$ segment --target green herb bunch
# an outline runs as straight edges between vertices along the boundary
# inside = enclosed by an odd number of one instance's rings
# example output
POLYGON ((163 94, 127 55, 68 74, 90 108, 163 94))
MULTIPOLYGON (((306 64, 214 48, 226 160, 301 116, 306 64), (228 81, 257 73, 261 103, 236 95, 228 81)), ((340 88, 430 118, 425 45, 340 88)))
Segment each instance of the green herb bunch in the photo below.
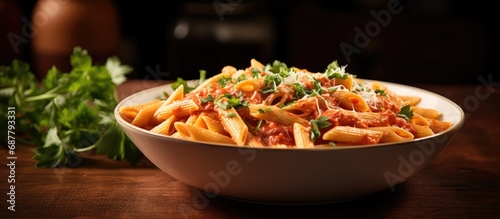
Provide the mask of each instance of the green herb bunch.
MULTIPOLYGON (((116 92, 116 86, 126 81, 125 75, 131 72, 133 68, 121 64, 117 57, 110 57, 104 65, 93 64, 92 59, 88 52, 79 47, 75 47, 70 58, 72 68, 71 72, 62 72, 55 67, 51 68, 42 80, 38 81, 31 71, 28 63, 18 60, 13 60, 11 66, 0 66, 0 114, 6 116, 8 107, 15 107, 16 111, 16 141, 39 146, 33 150, 37 167, 77 166, 82 160, 79 153, 95 150, 96 154, 106 154, 110 159, 119 160, 127 160, 134 166, 140 159, 142 154, 130 140, 117 123, 114 117, 113 111, 118 102, 116 92)), ((3 142, 6 138, 6 132, 1 132, 3 142)), ((5 120, 5 116, 2 116, 0 120, 5 120)), ((6 120, 0 123, 7 124, 6 120)))

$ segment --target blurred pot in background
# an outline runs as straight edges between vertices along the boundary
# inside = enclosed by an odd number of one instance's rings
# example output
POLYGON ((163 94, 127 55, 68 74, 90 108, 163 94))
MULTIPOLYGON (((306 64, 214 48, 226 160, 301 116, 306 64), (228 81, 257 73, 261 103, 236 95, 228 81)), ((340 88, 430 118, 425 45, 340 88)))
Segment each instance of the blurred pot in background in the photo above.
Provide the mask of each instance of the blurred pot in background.
POLYGON ((70 57, 75 46, 79 46, 88 51, 93 58, 94 62, 104 64, 107 58, 117 54, 120 38, 120 23, 118 11, 113 0, 39 0, 35 6, 32 15, 33 34, 32 43, 32 49, 34 65, 34 69, 39 79, 43 78, 49 69, 54 66, 64 72, 71 70, 70 57))

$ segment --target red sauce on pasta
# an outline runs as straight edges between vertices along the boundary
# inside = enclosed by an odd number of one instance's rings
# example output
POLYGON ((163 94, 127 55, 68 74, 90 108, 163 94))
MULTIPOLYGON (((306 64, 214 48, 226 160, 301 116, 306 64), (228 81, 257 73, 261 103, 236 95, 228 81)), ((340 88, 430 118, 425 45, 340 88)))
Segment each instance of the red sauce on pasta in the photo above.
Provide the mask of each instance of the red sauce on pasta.
POLYGON ((348 113, 344 111, 346 110, 336 109, 332 109, 334 110, 329 110, 324 112, 321 116, 326 116, 330 119, 327 120, 332 124, 332 127, 339 126, 350 126, 360 128, 367 128, 369 123, 365 120, 356 115, 356 113, 348 113))
POLYGON ((293 130, 292 126, 284 126, 274 122, 267 122, 266 124, 262 125, 260 129, 257 130, 256 134, 257 136, 262 138, 265 145, 293 145, 295 144, 293 136, 293 130))
MULTIPOLYGON (((190 100, 186 107, 193 106, 193 101, 197 106, 190 108, 189 115, 198 115, 202 113, 208 116, 222 123, 227 120, 221 115, 238 117, 239 127, 245 126, 250 134, 258 138, 262 146, 286 145, 292 147, 296 146, 293 123, 303 125, 297 128, 305 137, 307 131, 311 137, 306 144, 325 144, 330 142, 321 138, 329 130, 337 126, 346 126, 361 129, 366 129, 372 127, 380 127, 397 126, 417 136, 417 132, 414 125, 399 116, 403 103, 394 93, 382 94, 374 91, 351 76, 345 77, 344 69, 331 69, 323 74, 307 72, 294 72, 290 69, 283 71, 283 66, 271 66, 275 72, 271 72, 270 68, 260 68, 257 73, 251 68, 231 73, 231 68, 227 68, 227 75, 221 75, 210 83, 195 92, 185 94, 184 100, 190 100), (259 113, 265 114, 268 106, 281 113, 279 119, 269 117, 260 117, 259 113), (320 129, 312 130, 317 119, 324 123, 320 129), (243 89, 238 89, 236 85, 247 79, 252 79, 247 84, 243 84, 243 89), (249 108, 250 104, 259 106, 258 111, 254 108, 252 113, 249 108), (231 109, 225 114, 220 114, 221 110, 231 109)), ((373 130, 359 133, 369 133, 357 138, 361 140, 355 144, 375 144, 380 140, 380 136, 372 135, 378 131, 373 130)), ((181 106, 171 109, 171 114, 186 116, 178 119, 180 121, 187 121, 186 111, 180 115, 181 106)), ((224 129, 229 129, 234 126, 226 125, 224 129)), ((277 114, 266 114, 278 117, 277 114)), ((300 137, 297 141, 301 141, 300 137)))

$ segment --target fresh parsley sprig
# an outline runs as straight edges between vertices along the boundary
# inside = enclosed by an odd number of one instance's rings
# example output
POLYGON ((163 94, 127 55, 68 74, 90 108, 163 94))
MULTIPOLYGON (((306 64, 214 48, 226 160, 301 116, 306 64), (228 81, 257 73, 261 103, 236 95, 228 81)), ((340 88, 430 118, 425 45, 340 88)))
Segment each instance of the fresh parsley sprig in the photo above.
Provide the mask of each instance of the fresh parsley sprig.
POLYGON ((205 70, 199 70, 200 76, 199 80, 193 85, 195 86, 189 86, 187 81, 180 77, 178 77, 176 81, 172 83, 171 87, 172 87, 173 90, 175 90, 181 85, 183 85, 184 91, 185 94, 190 92, 193 90, 206 80, 206 74, 207 74, 205 70))
POLYGON ((403 118, 407 121, 411 120, 410 119, 413 115, 413 111, 410 106, 411 105, 406 105, 402 107, 401 107, 400 111, 396 116, 403 118))
POLYGON ((214 101, 215 105, 222 109, 229 109, 235 107, 233 108, 247 107, 249 103, 246 101, 242 101, 244 100, 240 97, 235 97, 229 94, 223 94, 215 99, 214 101))
POLYGON ((345 73, 338 63, 337 60, 334 60, 333 62, 328 65, 324 73, 328 78, 329 79, 336 78, 347 79, 348 75, 348 74, 345 73))
MULTIPOLYGON (((65 165, 74 165, 76 160, 81 160, 78 153, 94 150, 99 154, 106 154, 110 159, 119 160, 128 160, 132 165, 138 162, 142 154, 130 140, 119 126, 114 117, 113 110, 117 103, 116 86, 127 80, 125 75, 132 71, 131 67, 121 64, 118 58, 110 56, 104 66, 93 64, 91 56, 86 51, 79 47, 75 47, 70 58, 72 68, 71 72, 61 72, 55 67, 49 70, 40 84, 32 74, 29 64, 19 60, 14 60, 10 66, 0 66, 0 91, 1 107, 0 111, 4 111, 9 106, 16 106, 16 131, 19 135, 18 140, 39 146, 34 150, 37 167, 55 167, 65 165)), ((7 136, 1 136, 3 141, 7 136)))
POLYGON ((328 122, 329 117, 325 116, 321 116, 315 120, 311 120, 310 122, 312 126, 311 130, 310 131, 310 140, 314 142, 321 134, 320 129, 326 128, 332 125, 332 123, 328 122))
POLYGON ((375 93, 385 97, 388 97, 387 94, 385 90, 377 89, 373 91, 375 92, 375 93))

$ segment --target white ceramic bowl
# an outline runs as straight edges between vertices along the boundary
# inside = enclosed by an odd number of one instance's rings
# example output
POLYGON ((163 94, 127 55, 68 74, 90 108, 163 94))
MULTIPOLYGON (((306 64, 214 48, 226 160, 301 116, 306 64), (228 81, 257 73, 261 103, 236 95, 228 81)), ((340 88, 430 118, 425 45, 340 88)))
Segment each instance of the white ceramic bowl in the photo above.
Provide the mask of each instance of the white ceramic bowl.
POLYGON ((464 112, 458 105, 444 97, 428 91, 404 85, 382 82, 395 93, 403 95, 416 95, 423 98, 419 106, 438 109, 443 115, 442 119, 453 123, 452 127, 437 135, 403 143, 382 144, 374 146, 354 146, 314 149, 280 149, 264 148, 260 149, 186 141, 167 136, 157 134, 135 127, 121 118, 118 111, 121 107, 147 102, 160 97, 164 91, 173 92, 170 85, 156 87, 136 93, 126 98, 118 104, 115 110, 115 117, 124 131, 149 160, 164 172, 183 183, 201 190, 200 194, 208 198, 219 196, 251 202, 282 204, 297 204, 322 203, 344 201, 358 198, 393 188, 418 172, 432 161, 448 143, 464 122, 464 112))

